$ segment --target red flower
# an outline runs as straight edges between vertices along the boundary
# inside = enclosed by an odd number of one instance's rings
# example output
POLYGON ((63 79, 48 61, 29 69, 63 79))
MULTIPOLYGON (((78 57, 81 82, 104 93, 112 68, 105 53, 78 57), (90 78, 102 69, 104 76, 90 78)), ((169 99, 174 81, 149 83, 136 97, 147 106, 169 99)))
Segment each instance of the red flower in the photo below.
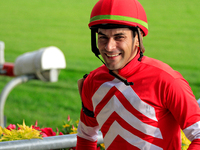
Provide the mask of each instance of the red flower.
POLYGON ((52 128, 45 128, 41 129, 42 133, 41 131, 42 137, 55 136, 56 134, 57 133, 53 131, 52 128))
POLYGON ((40 135, 41 133, 42 137, 48 137, 45 133, 41 132, 40 135))
POLYGON ((34 129, 40 131, 40 127, 35 127, 37 126, 32 125, 32 129, 34 129))
POLYGON ((40 131, 40 127, 37 126, 38 123, 36 119, 35 125, 32 125, 32 128, 37 130, 40 131))
POLYGON ((58 128, 56 128, 56 135, 64 135, 62 132, 61 131, 60 133, 58 128), (59 133, 60 134, 58 134, 58 133, 59 133))
POLYGON ((70 121, 70 117, 69 114, 67 120, 70 121))
POLYGON ((16 125, 14 124, 10 124, 9 127, 8 125, 6 129, 11 130, 12 129, 16 129, 16 125))

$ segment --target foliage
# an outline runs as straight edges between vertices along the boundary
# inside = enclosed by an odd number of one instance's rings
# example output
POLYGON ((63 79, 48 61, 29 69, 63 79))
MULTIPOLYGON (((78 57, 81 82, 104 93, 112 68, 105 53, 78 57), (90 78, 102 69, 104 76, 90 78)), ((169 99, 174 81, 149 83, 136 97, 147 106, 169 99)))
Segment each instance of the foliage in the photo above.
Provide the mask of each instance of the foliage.
POLYGON ((41 139, 42 138, 41 133, 41 132, 33 128, 32 127, 32 126, 29 127, 25 125, 25 124, 24 120, 22 125, 19 125, 18 123, 18 128, 15 127, 17 126, 10 124, 12 125, 10 125, 6 128, 4 128, 0 127, 0 134, 1 136, 0 141, 11 141, 15 140, 30 139, 37 138, 41 139))
MULTIPOLYGON (((41 139, 44 137, 61 135, 68 134, 76 134, 79 121, 80 120, 78 120, 74 122, 73 121, 70 117, 69 115, 66 123, 65 121, 61 132, 57 129, 55 133, 52 128, 47 127, 43 128, 39 128, 37 120, 35 123, 35 125, 30 126, 26 126, 24 120, 22 125, 17 124, 18 128, 17 129, 15 124, 11 124, 7 127, 3 129, 4 128, 0 127, 0 133, 1 137, 0 138, 0 142, 7 141, 19 140, 32 139, 36 138, 41 139)), ((99 144, 97 150, 103 150, 105 149, 104 144, 99 144)), ((70 147, 72 148, 66 148, 60 150, 75 150, 75 147, 70 147)))
POLYGON ((62 133, 65 134, 76 134, 77 133, 77 129, 79 121, 78 119, 75 123, 74 123, 72 119, 71 119, 69 115, 66 123, 65 121, 63 126, 62 133))
POLYGON ((191 142, 189 141, 182 130, 181 129, 181 134, 182 146, 182 150, 187 150, 187 149, 189 146, 191 142))
MULTIPOLYGON (((25 123, 23 120, 23 125, 16 125, 19 127, 17 129, 15 124, 11 124, 6 128, 2 129, 4 128, 0 127, 0 134, 1 136, 0 141, 10 141, 17 140, 30 139, 37 138, 42 139, 42 137, 54 136, 58 135, 69 134, 76 134, 77 132, 77 131, 79 120, 78 120, 74 122, 73 121, 70 117, 69 115, 67 120, 62 127, 62 131, 60 133, 58 129, 57 130, 55 133, 52 129, 53 128, 41 128, 37 126, 37 122, 36 120, 35 125, 29 127, 25 125, 25 123)), ((187 150, 191 142, 189 141, 182 130, 181 131, 182 149, 183 150, 187 150)), ((102 144, 98 144, 97 149, 98 150, 105 150, 105 147, 103 143, 102 144)), ((70 147, 72 148, 65 148, 59 150, 75 150, 75 147, 70 147)))
MULTIPOLYGON (((77 131, 79 120, 78 120, 74 122, 73 122, 72 118, 71 120, 69 115, 67 121, 68 122, 64 122, 62 133, 65 134, 76 134, 77 132, 77 131)), ((97 150, 105 150, 105 148, 104 144, 99 144, 97 150)), ((67 150, 75 150, 75 147, 71 148, 64 149, 67 150)))

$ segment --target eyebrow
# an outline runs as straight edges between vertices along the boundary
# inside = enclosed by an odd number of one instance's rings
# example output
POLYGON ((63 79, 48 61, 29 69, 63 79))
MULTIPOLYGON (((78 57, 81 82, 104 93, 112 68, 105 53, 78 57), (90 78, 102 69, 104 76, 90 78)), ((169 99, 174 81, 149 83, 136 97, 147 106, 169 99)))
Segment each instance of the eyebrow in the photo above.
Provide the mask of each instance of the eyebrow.
MULTIPOLYGON (((124 33, 117 33, 115 34, 114 35, 114 36, 125 35, 124 33)), ((102 35, 107 36, 105 34, 100 31, 97 33, 100 35, 102 35)))
POLYGON ((98 31, 98 34, 102 35, 106 35, 104 34, 100 31, 99 33, 98 31))

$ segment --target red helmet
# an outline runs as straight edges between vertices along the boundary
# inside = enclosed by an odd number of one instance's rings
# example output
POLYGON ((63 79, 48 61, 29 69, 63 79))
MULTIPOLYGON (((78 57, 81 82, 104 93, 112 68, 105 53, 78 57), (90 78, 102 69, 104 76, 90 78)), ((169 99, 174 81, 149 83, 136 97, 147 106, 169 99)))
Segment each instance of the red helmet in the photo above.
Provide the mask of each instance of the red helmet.
POLYGON ((148 26, 146 14, 143 7, 142 6, 137 0, 99 0, 93 8, 92 12, 91 13, 89 26, 90 28, 93 26, 103 24, 116 24, 129 26, 134 27, 139 27, 143 32, 145 37, 148 33, 148 26))

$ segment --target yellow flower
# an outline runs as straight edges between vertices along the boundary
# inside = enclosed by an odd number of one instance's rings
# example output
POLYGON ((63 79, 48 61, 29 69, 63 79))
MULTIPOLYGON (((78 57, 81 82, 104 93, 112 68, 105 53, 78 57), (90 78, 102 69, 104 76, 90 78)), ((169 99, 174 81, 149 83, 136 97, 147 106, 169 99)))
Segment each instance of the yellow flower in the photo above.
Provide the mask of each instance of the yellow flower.
POLYGON ((191 142, 189 141, 182 130, 181 129, 181 134, 182 146, 182 150, 187 150, 191 142))
POLYGON ((3 129, 0 125, 0 135, 4 134, 3 133, 3 129))
POLYGON ((77 120, 76 123, 77 125, 79 122, 79 120, 77 120))
POLYGON ((70 125, 68 124, 63 125, 64 128, 70 127, 70 125))
POLYGON ((105 149, 105 146, 103 142, 102 144, 100 144, 101 147, 105 149))
POLYGON ((76 134, 77 132, 77 128, 73 126, 71 129, 72 133, 71 131, 70 134, 76 134))
POLYGON ((40 136, 40 131, 34 129, 30 126, 31 127, 26 126, 24 121, 23 120, 23 125, 19 125, 17 126, 21 129, 17 130, 13 129, 9 130, 5 128, 3 130, 1 127, 0 132, 2 132, 1 136, 0 141, 11 141, 16 140, 29 139, 38 138, 42 139, 41 134, 40 136))

